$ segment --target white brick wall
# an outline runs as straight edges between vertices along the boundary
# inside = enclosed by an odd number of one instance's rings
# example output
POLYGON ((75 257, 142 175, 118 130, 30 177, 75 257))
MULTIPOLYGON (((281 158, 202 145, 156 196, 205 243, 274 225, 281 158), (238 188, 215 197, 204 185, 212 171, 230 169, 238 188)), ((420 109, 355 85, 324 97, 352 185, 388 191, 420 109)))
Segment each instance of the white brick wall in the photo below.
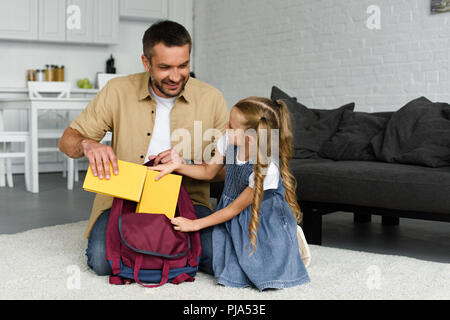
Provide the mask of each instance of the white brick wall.
POLYGON ((194 21, 195 70, 197 77, 219 88, 224 94, 230 107, 241 98, 251 95, 269 96, 272 85, 278 86, 309 107, 322 108, 334 108, 354 100, 358 111, 372 111, 396 110, 412 99, 423 95, 434 101, 450 102, 450 77, 449 70, 450 48, 450 12, 430 15, 430 0, 195 0, 194 21), (381 30, 369 30, 365 24, 370 15, 366 11, 371 4, 380 7, 381 30))

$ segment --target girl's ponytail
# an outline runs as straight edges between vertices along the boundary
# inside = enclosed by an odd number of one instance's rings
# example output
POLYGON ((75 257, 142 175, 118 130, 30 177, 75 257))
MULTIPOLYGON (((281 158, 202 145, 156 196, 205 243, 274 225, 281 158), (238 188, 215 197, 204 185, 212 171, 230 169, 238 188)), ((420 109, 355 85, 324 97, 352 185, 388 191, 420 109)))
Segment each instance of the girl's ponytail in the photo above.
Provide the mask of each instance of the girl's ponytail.
POLYGON ((291 128, 291 120, 287 106, 283 100, 279 99, 276 102, 279 107, 280 121, 280 137, 279 141, 280 167, 281 174, 285 185, 285 198, 291 209, 294 216, 299 224, 302 219, 302 215, 300 207, 296 199, 296 193, 297 183, 295 177, 291 173, 289 164, 292 157, 292 152, 293 138, 291 128))
POLYGON ((271 152, 269 143, 270 139, 270 127, 266 118, 265 117, 261 117, 258 122, 256 130, 257 147, 256 151, 257 155, 256 163, 254 167, 254 198, 251 211, 251 217, 249 225, 249 236, 252 247, 251 256, 253 254, 256 248, 256 241, 259 224, 259 215, 260 207, 264 192, 263 185, 264 178, 267 172, 270 157, 266 156, 271 152))

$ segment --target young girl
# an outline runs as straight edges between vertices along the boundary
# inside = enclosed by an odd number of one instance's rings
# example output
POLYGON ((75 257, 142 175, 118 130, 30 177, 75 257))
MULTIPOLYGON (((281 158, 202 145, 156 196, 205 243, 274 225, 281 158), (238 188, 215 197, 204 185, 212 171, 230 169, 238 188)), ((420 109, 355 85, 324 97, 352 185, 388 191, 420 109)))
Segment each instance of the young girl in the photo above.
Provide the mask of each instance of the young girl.
POLYGON ((284 288, 303 284, 310 280, 300 255, 297 234, 297 223, 301 218, 301 212, 295 196, 296 182, 289 169, 292 150, 292 137, 289 114, 286 106, 282 100, 275 102, 267 98, 249 97, 238 102, 231 110, 226 134, 218 141, 216 154, 207 164, 189 165, 177 161, 148 168, 154 170, 161 171, 157 180, 166 174, 174 172, 200 180, 211 180, 226 165, 225 187, 215 213, 200 219, 191 220, 180 217, 171 219, 174 229, 186 232, 195 231, 214 226, 212 235, 213 257, 213 270, 217 283, 233 287, 255 287, 260 290, 271 288, 284 288), (279 137, 275 146, 271 145, 272 136, 277 138, 277 132, 279 137), (280 158, 274 156, 275 152, 277 147, 280 158))

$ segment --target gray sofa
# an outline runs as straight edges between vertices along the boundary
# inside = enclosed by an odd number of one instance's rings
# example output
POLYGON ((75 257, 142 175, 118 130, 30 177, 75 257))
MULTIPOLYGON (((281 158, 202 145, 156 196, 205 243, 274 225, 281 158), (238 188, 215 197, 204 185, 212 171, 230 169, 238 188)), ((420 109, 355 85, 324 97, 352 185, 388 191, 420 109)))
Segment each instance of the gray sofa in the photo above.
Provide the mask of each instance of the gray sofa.
POLYGON ((292 120, 294 139, 294 149, 291 169, 298 182, 297 195, 303 214, 302 226, 308 242, 312 244, 322 244, 322 216, 338 211, 353 212, 355 222, 369 222, 372 214, 381 215, 383 225, 399 225, 399 218, 421 219, 450 222, 450 105, 443 103, 434 103, 423 97, 413 100, 397 111, 393 112, 374 113, 354 112, 354 103, 350 103, 339 108, 326 110, 309 109, 278 88, 273 86, 271 99, 283 99, 288 105, 292 120))
POLYGON ((411 165, 382 163, 382 162, 317 160, 311 161, 307 159, 294 159, 291 164, 292 170, 299 184, 298 191, 298 197, 303 213, 303 228, 308 242, 314 244, 321 244, 322 232, 322 215, 339 211, 353 212, 355 222, 369 221, 372 214, 381 215, 383 225, 399 224, 399 217, 450 222, 450 167, 440 168, 427 168, 411 165))

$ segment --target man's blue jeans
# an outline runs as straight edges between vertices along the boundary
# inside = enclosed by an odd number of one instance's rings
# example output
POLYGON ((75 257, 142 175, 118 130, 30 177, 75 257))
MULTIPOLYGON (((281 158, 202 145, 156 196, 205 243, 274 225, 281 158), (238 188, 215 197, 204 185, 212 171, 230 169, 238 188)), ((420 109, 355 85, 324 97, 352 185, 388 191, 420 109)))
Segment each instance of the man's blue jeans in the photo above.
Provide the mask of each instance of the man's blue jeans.
MULTIPOLYGON (((109 219, 110 210, 106 210, 99 217, 91 230, 86 251, 88 266, 97 274, 102 276, 107 275, 112 275, 112 270, 106 258, 106 248, 105 244, 107 224, 109 219)), ((200 231, 202 249, 202 253, 199 266, 199 270, 213 275, 212 264, 212 232, 213 226, 200 231)), ((212 214, 212 210, 207 207, 200 205, 194 205, 198 219, 212 214)))

